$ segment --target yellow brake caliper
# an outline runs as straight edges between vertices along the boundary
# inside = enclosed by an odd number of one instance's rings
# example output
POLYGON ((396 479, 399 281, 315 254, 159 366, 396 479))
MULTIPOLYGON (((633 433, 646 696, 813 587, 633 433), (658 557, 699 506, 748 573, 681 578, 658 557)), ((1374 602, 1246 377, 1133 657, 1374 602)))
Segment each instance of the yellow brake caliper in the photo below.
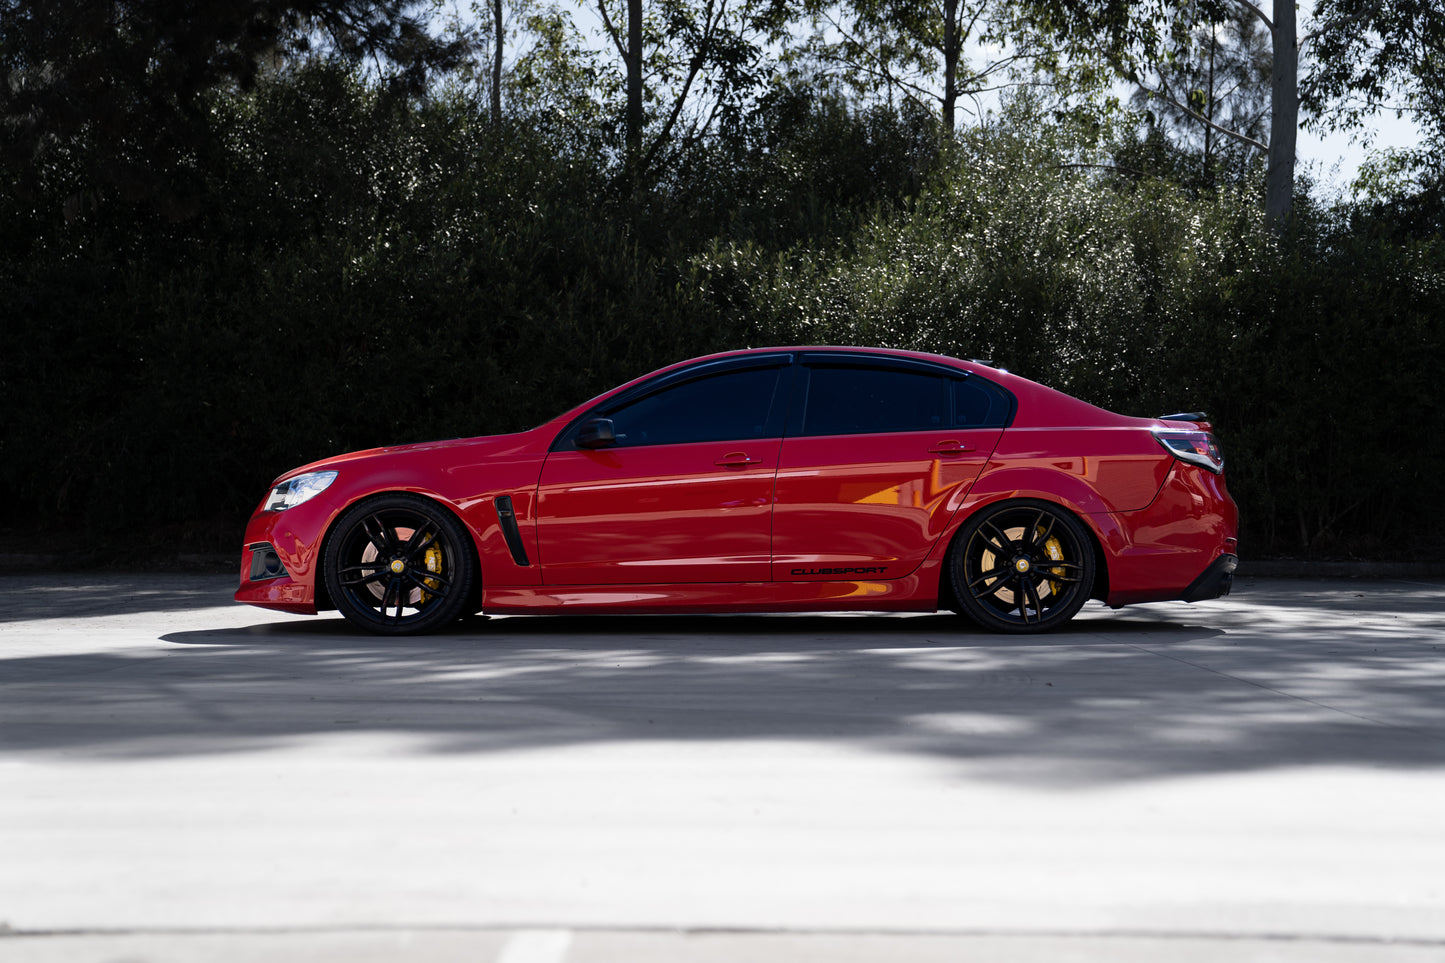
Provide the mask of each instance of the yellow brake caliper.
MULTIPOLYGON (((1050 559, 1057 561, 1064 561, 1064 555, 1061 543, 1057 537, 1050 537, 1045 541, 1044 546, 1050 559)), ((1052 575, 1061 578, 1065 576, 1065 570, 1061 567, 1054 567, 1049 570, 1052 575)), ((1060 594, 1061 590, 1060 585, 1052 580, 1048 580, 1052 594, 1060 594)), ((1042 535, 1044 531, 1041 527, 1038 533, 1042 535)))
MULTIPOLYGON (((442 571, 443 555, 440 547, 433 545, 424 552, 424 560, 427 571, 438 574, 442 571)), ((440 590, 440 583, 436 580, 423 578, 422 583, 434 591, 440 590)), ((433 597, 426 592, 421 592, 418 604, 424 605, 433 597)))

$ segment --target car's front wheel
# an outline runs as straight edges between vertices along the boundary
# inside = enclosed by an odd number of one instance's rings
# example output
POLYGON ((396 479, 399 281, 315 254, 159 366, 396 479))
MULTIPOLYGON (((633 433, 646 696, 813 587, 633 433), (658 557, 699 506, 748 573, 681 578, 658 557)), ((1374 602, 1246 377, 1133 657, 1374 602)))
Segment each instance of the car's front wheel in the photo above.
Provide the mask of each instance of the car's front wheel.
POLYGON ((476 570, 464 527, 451 513, 428 499, 404 493, 380 496, 355 505, 338 519, 326 548, 323 571, 332 602, 349 622, 375 633, 396 635, 424 633, 459 619, 471 594, 476 570))
POLYGON ((1081 522, 1062 507, 1038 500, 1017 500, 990 506, 971 518, 960 530, 950 556, 950 573, 955 596, 963 613, 985 628, 1000 632, 1032 633, 1050 631, 1074 618, 1091 593, 1095 571, 1095 560, 1090 539, 1081 522))

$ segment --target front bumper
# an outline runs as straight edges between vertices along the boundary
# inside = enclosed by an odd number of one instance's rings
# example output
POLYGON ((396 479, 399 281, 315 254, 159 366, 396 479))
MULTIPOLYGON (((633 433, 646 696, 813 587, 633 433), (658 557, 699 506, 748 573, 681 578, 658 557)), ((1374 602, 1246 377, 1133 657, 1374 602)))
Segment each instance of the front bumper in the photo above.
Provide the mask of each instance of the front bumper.
POLYGON ((275 577, 257 578, 258 556, 276 557, 274 547, 265 542, 248 544, 243 547, 241 563, 241 583, 234 596, 235 601, 295 614, 315 614, 317 610, 315 603, 314 584, 298 580, 288 572, 275 577))
POLYGON ((257 511, 247 524, 240 566, 240 584, 234 596, 236 601, 295 614, 315 614, 318 610, 318 580, 322 537, 338 509, 322 495, 293 508, 278 512, 257 511))

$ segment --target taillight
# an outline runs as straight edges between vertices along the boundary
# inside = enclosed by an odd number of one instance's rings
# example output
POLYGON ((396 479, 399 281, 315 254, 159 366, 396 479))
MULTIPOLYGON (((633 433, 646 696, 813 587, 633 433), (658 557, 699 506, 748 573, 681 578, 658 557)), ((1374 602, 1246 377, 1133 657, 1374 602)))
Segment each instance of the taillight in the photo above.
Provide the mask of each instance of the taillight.
POLYGON ((1166 429, 1154 429, 1153 434, 1163 447, 1172 455, 1181 460, 1200 466, 1213 473, 1218 474, 1222 473, 1224 462, 1222 453, 1213 436, 1209 432, 1166 429))

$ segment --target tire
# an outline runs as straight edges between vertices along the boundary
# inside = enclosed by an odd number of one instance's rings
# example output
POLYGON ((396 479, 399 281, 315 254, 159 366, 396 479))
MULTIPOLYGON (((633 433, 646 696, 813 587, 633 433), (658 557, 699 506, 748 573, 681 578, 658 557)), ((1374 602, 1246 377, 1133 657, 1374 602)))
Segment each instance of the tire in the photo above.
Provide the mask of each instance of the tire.
POLYGON ((984 509, 968 520, 955 538, 949 564, 952 587, 961 612, 985 629, 1007 633, 1039 633, 1054 630, 1071 620, 1091 594, 1096 566, 1092 543, 1082 523, 1072 513, 1050 502, 1029 499, 1004 502, 984 509))
POLYGON ((370 632, 385 635, 410 635, 432 631, 458 620, 472 595, 476 571, 467 531, 451 512, 424 497, 401 493, 380 496, 354 505, 339 517, 328 540, 324 561, 324 575, 331 600, 349 622, 370 632))

